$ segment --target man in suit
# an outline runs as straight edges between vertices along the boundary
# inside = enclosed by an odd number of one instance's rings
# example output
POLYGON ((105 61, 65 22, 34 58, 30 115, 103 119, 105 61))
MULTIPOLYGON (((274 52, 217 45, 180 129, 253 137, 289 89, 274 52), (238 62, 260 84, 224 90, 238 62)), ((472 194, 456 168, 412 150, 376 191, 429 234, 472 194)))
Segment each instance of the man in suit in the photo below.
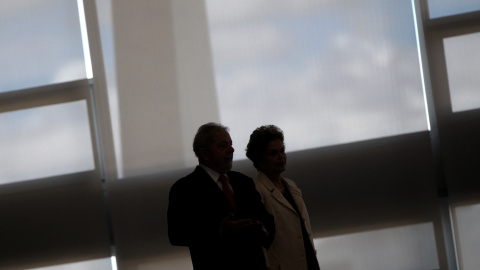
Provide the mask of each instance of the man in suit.
POLYGON ((234 151, 228 128, 216 123, 208 123, 199 128, 193 142, 193 149, 200 163, 193 172, 177 181, 170 189, 168 215, 168 232, 171 245, 185 246, 189 247, 192 263, 195 270, 204 269, 266 269, 266 263, 262 247, 268 248, 273 239, 275 229, 272 216, 267 213, 256 190, 252 179, 238 172, 230 171, 234 151))

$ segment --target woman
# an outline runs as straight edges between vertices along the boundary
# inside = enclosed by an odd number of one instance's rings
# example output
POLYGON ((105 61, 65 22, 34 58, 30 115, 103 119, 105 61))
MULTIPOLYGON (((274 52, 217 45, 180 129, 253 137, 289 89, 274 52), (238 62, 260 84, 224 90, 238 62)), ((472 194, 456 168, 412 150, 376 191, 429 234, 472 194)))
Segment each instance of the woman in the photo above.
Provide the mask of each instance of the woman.
POLYGON ((318 263, 311 235, 311 231, 308 213, 302 197, 301 191, 292 180, 282 177, 282 173, 286 170, 286 155, 285 151, 283 131, 274 125, 262 126, 253 131, 246 149, 246 155, 252 161, 254 166, 259 172, 255 180, 255 184, 257 189, 262 196, 262 200, 268 212, 274 216, 276 231, 275 237, 271 246, 267 252, 267 256, 271 269, 294 270, 309 269, 307 270, 320 269, 318 263))

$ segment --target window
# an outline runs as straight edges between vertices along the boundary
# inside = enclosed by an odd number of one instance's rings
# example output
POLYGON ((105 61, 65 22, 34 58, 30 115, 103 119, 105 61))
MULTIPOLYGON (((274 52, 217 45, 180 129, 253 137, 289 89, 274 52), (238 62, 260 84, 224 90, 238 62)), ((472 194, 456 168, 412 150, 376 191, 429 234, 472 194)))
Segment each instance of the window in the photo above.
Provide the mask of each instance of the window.
POLYGON ((453 15, 480 10, 480 2, 477 0, 458 0, 454 1, 448 0, 428 0, 428 4, 429 8, 430 18, 435 18, 453 15))
POLYGON ((456 242, 459 253, 459 257, 460 269, 476 269, 480 263, 480 259, 475 251, 480 247, 480 233, 476 225, 480 220, 480 204, 472 204, 468 205, 465 205, 453 207, 453 213, 456 236, 456 242))
POLYGON ((115 264, 115 260, 112 256, 112 259, 104 258, 106 259, 101 259, 71 263, 67 264, 51 266, 39 268, 31 269, 32 270, 81 270, 79 269, 88 270, 102 270, 109 269, 116 270, 117 268, 115 267, 116 263, 115 264))
POLYGON ((2 1, 0 15, 0 48, 0 92, 9 91, 40 86, 48 84, 58 83, 86 78, 86 72, 79 21, 77 5, 76 1, 48 0, 40 0, 38 1, 2 1))
POLYGON ((393 270, 416 269, 439 269, 439 265, 433 225, 429 222, 420 224, 383 229, 343 235, 318 239, 314 239, 315 246, 317 250, 317 256, 322 269, 349 270, 359 269, 380 270, 388 269, 393 270))
MULTIPOLYGON (((305 149, 427 130, 427 126, 412 10, 410 1, 347 1, 325 3, 321 1, 251 1, 231 2, 207 0, 207 7, 221 122, 233 129, 232 138, 237 149, 244 149, 252 131, 261 124, 276 124, 285 131, 288 151, 305 149)), ((245 158, 243 153, 236 152, 236 158, 245 158)))
POLYGON ((86 101, 82 100, 8 112, 0 114, 0 126, 7 127, 0 130, 0 162, 2 166, 0 173, 0 184, 83 171, 95 169, 92 144, 86 101))
POLYGON ((452 37, 444 39, 444 43, 450 93, 453 112, 465 111, 466 110, 476 109, 480 107, 480 93, 478 90, 478 85, 480 85, 480 55, 476 52, 480 46, 480 33, 474 33, 474 34, 452 37))

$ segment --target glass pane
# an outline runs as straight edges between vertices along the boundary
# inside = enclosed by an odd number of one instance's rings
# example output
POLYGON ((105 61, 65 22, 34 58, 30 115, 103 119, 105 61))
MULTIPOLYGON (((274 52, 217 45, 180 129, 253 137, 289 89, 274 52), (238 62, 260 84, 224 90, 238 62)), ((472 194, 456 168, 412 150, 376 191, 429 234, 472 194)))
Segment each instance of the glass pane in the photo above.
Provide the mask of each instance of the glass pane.
POLYGON ((64 174, 95 169, 86 100, 9 112, 0 114, 0 126, 5 128, 0 129, 0 163, 1 167, 0 174, 0 184, 64 174))
POLYGON ((354 270, 358 269, 381 270, 392 270, 419 269, 426 270, 439 269, 439 264, 435 240, 433 224, 429 223, 420 224, 358 233, 322 238, 314 239, 314 243, 317 250, 317 256, 322 270, 354 270))
MULTIPOLYGON (((412 10, 411 1, 384 1, 380 0, 358 1, 310 1, 306 0, 276 1, 238 1, 206 0, 221 120, 231 128, 234 145, 239 149, 244 148, 253 129, 263 124, 276 124, 286 132, 289 151, 428 130, 427 126, 412 10)), ((244 154, 238 153, 235 158, 243 158, 244 154)))
POLYGON ((0 1, 0 48, 0 92, 26 88, 86 78, 86 74, 78 12, 77 1, 51 0, 28 0, 24 1, 0 1))
POLYGON ((480 1, 476 0, 454 0, 456 1, 448 0, 429 0, 428 3, 430 18, 435 18, 448 16, 453 15, 470 12, 480 10, 480 1))
POLYGON ((480 250, 480 231, 477 226, 480 222, 480 204, 476 204, 474 205, 469 205, 454 208, 454 217, 456 236, 456 243, 458 254, 459 252, 460 269, 467 270, 476 270, 480 264, 480 258, 478 255, 478 250, 480 250))
POLYGON ((478 88, 480 84, 480 56, 478 53, 478 48, 480 48, 480 33, 476 33, 467 35, 448 38, 444 39, 444 44, 447 67, 449 85, 452 107, 453 112, 463 111, 472 109, 476 109, 480 107, 480 92, 478 88))
POLYGON ((112 267, 112 262, 110 259, 106 258, 105 259, 101 259, 86 261, 67 264, 53 266, 38 268, 29 269, 32 270, 106 270, 110 269, 115 270, 117 269, 112 267))

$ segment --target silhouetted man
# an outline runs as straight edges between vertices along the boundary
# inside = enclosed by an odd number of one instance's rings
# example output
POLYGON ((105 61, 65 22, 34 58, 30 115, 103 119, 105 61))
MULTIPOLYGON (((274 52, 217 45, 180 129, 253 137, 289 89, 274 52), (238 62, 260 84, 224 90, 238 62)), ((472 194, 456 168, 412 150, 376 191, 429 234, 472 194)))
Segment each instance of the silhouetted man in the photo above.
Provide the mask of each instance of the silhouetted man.
POLYGON ((231 171, 234 148, 227 128, 217 123, 208 123, 199 128, 193 142, 193 149, 200 163, 193 172, 177 181, 170 190, 168 214, 168 232, 171 245, 188 246, 189 248, 194 269, 266 269, 266 264, 262 246, 267 249, 273 238, 274 232, 274 225, 272 216, 267 213, 256 190, 252 179, 240 173, 231 171))

